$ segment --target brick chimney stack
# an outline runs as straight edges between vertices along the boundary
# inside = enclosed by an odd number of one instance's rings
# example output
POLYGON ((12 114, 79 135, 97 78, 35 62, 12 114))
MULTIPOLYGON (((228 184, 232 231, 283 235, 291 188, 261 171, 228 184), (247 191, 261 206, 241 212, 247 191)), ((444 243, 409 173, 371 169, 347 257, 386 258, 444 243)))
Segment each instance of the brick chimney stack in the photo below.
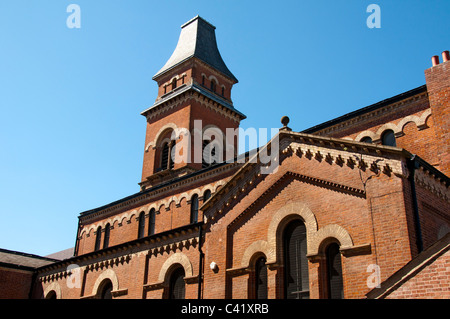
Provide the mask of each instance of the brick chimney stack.
POLYGON ((432 112, 432 117, 435 129, 437 140, 440 145, 438 145, 439 171, 440 170, 449 177, 450 175, 450 64, 449 51, 444 51, 442 54, 442 63, 439 63, 439 56, 432 56, 432 67, 426 70, 425 71, 425 75, 430 105, 432 112))

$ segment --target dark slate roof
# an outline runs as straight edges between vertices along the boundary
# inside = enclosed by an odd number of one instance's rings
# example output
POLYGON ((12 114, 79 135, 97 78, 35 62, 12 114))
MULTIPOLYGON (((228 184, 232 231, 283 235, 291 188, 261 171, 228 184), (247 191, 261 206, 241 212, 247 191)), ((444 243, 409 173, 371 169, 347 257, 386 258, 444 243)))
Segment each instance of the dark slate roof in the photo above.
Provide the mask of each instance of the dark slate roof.
POLYGON ((73 257, 74 249, 73 247, 45 256, 45 257, 54 259, 59 260, 69 259, 69 258, 73 257))
POLYGON ((392 104, 413 96, 427 91, 426 84, 421 86, 389 98, 368 106, 358 109, 354 111, 333 119, 318 125, 312 127, 302 131, 301 133, 314 134, 323 129, 330 127, 339 123, 344 122, 360 115, 374 111, 387 105, 392 104))
POLYGON ((190 58, 195 57, 208 64, 237 83, 238 81, 234 75, 230 71, 225 64, 218 50, 215 33, 215 26, 198 16, 195 17, 181 26, 181 31, 178 43, 172 55, 163 67, 153 78, 154 79, 190 58))
POLYGON ((0 248, 0 266, 11 268, 28 270, 32 270, 36 268, 51 264, 57 261, 56 259, 46 257, 20 252, 3 249, 0 248))

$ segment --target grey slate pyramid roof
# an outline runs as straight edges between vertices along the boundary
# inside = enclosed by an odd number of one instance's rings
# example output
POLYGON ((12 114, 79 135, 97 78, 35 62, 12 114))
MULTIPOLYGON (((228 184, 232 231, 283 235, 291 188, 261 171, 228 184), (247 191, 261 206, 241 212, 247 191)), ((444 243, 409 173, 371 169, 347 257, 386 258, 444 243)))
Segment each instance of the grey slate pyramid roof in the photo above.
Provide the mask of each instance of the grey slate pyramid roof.
POLYGON ((215 33, 215 26, 198 16, 195 17, 181 26, 181 31, 178 43, 172 55, 162 68, 153 78, 154 79, 190 58, 195 57, 206 63, 233 80, 237 83, 238 81, 234 75, 230 71, 225 64, 218 50, 215 33))

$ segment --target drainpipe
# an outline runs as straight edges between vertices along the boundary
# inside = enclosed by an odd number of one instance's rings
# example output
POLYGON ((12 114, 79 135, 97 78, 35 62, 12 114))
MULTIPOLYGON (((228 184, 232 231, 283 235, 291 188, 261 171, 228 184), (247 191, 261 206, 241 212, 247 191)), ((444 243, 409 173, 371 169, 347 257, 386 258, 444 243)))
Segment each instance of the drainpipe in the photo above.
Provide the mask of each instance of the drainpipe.
POLYGON ((412 199, 414 218, 415 222, 416 240, 417 248, 419 253, 423 251, 423 244, 421 227, 420 222, 420 218, 419 214, 417 198, 414 174, 415 176, 415 171, 419 166, 418 159, 417 161, 416 155, 412 155, 412 156, 407 163, 410 171, 409 178, 410 183, 411 187, 412 199))
POLYGON ((202 251, 202 245, 203 227, 203 221, 199 227, 199 266, 198 285, 198 299, 202 299, 201 296, 202 279, 203 261, 204 254, 202 251))

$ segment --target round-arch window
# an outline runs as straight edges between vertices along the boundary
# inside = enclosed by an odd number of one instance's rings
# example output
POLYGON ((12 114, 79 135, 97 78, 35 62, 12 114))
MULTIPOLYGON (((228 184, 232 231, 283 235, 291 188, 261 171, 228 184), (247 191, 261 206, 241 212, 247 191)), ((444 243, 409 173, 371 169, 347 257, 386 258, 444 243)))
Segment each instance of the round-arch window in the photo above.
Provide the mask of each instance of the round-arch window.
POLYGON ((191 199, 191 208, 190 221, 191 225, 193 223, 197 223, 198 221, 198 209, 199 205, 198 196, 197 194, 194 194, 191 199))
POLYGON ((260 257, 255 263, 255 298, 258 299, 267 299, 267 292, 268 280, 267 271, 266 258, 264 257, 260 257))
POLYGON ((368 143, 372 143, 372 138, 371 138, 367 136, 363 138, 362 137, 361 142, 368 143))
POLYGON ((111 281, 108 280, 103 286, 102 288, 101 295, 101 299, 112 299, 112 292, 111 294, 113 287, 111 281))
POLYGON ((203 195, 203 201, 206 202, 211 196, 211 192, 210 190, 206 190, 203 195))
POLYGON ((284 291, 286 299, 309 299, 309 281, 307 252, 306 227, 302 221, 298 220, 294 220, 288 224, 284 232, 284 264, 285 268, 284 275, 284 291))
POLYGON ((336 243, 332 243, 327 247, 326 252, 327 267, 328 299, 343 299, 344 295, 343 289, 342 268, 341 261, 340 246, 336 243))
POLYGON ((185 297, 185 283, 184 278, 185 274, 184 269, 183 267, 177 267, 179 268, 175 269, 171 275, 170 279, 169 294, 169 298, 172 299, 184 299, 185 297))
POLYGON ((383 145, 392 146, 396 147, 396 141, 394 133, 392 130, 386 130, 382 135, 382 143, 383 145))
POLYGON ((57 299, 56 292, 53 290, 51 291, 47 294, 46 299, 57 299))

